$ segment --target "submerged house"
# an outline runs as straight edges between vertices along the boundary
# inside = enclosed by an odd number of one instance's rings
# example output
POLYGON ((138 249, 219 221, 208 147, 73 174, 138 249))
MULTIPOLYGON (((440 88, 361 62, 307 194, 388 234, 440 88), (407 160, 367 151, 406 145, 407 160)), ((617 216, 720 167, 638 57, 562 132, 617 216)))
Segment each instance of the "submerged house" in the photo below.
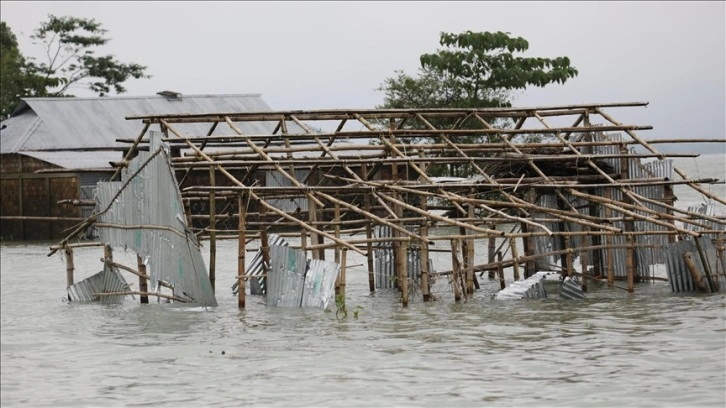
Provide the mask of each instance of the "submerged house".
MULTIPOLYGON (((78 206, 86 200, 92 200, 98 180, 108 180, 116 170, 111 162, 120 162, 131 145, 126 141, 135 139, 143 129, 139 122, 126 120, 126 116, 157 114, 175 115, 193 113, 197 114, 227 112, 259 112, 272 110, 258 94, 188 95, 166 91, 153 96, 133 96, 78 98, 25 98, 13 115, 0 124, 0 238, 6 240, 40 240, 60 238, 64 235, 63 231, 89 215, 92 207, 78 206)), ((210 129, 207 125, 194 123, 182 127, 187 131, 199 134, 216 135, 229 134, 230 130, 225 125, 210 129)), ((270 133, 274 126, 267 122, 247 122, 239 125, 242 130, 253 134, 270 133)), ((154 124, 149 130, 160 130, 154 124)))

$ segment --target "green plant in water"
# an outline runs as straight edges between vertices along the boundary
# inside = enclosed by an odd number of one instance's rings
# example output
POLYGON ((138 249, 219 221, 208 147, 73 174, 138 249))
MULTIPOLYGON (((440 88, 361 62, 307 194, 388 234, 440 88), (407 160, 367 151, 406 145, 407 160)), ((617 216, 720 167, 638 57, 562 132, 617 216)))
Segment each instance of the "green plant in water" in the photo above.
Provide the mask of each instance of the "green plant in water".
POLYGON ((347 310, 345 304, 345 299, 343 295, 336 295, 335 297, 336 311, 336 318, 340 319, 344 319, 347 318, 347 310))

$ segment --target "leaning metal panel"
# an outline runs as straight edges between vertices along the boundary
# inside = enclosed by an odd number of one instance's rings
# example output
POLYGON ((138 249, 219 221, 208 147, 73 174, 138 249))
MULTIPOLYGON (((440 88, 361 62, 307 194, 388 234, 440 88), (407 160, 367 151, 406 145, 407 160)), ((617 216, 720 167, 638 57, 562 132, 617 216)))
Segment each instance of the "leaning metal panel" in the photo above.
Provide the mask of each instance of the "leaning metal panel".
POLYGON ((294 249, 284 246, 270 246, 270 260, 271 264, 268 274, 267 285, 267 305, 277 307, 300 307, 302 303, 304 280, 307 264, 304 251, 294 249))
MULTIPOLYGON (((250 295, 264 295, 266 291, 266 279, 263 275, 267 272, 267 268, 263 260, 263 254, 262 247, 260 247, 253 257, 251 262, 245 269, 245 276, 250 277, 250 295)), ((276 234, 268 234, 268 246, 289 246, 288 242, 276 234)), ((235 281, 231 288, 234 295, 238 295, 239 280, 235 279, 235 281)))
POLYGON ((326 261, 313 259, 308 261, 308 269, 305 275, 303 292, 301 304, 302 307, 312 307, 327 308, 329 301, 335 290, 335 284, 339 271, 339 265, 335 263, 326 261))
POLYGON ((161 142, 161 134, 151 131, 149 152, 140 151, 137 157, 130 161, 127 168, 123 170, 121 181, 98 183, 95 211, 98 215, 98 225, 101 240, 114 247, 131 248, 144 259, 152 282, 165 281, 174 286, 174 295, 193 299, 193 303, 208 306, 216 306, 217 302, 212 289, 196 237, 187 227, 182 200, 171 165, 168 146, 161 142))
POLYGON ((104 265, 104 269, 100 272, 89 277, 68 287, 68 292, 71 301, 85 302, 98 301, 103 304, 115 304, 122 303, 124 299, 124 295, 120 295, 100 296, 99 294, 124 292, 129 290, 128 284, 117 268, 104 265))

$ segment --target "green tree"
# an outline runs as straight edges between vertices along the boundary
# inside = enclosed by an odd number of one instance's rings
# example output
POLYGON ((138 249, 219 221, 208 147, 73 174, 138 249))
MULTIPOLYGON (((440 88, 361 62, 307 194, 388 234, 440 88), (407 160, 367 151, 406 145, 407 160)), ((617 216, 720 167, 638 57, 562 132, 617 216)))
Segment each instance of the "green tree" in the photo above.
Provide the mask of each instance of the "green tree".
POLYGON ((553 83, 564 83, 578 73, 567 57, 547 58, 517 56, 529 49, 529 43, 522 37, 512 37, 507 33, 473 32, 468 31, 458 34, 440 33, 440 44, 445 48, 431 54, 423 54, 420 58, 421 66, 418 77, 412 77, 400 71, 396 71, 396 76, 386 79, 378 89, 385 93, 382 108, 410 108, 433 107, 466 108, 493 107, 511 107, 512 90, 523 89, 529 86, 543 87, 553 83))
POLYGON ((18 48, 17 39, 9 27, 5 22, 0 22, 0 120, 3 120, 11 115, 22 96, 31 95, 35 95, 41 79, 29 72, 29 66, 18 48))
MULTIPOLYGON (((411 76, 402 71, 395 71, 395 75, 386 79, 377 90, 384 92, 384 102, 379 108, 467 108, 510 107, 513 97, 513 91, 533 86, 542 87, 554 83, 564 83, 578 73, 567 57, 546 58, 521 56, 530 46, 524 38, 511 36, 507 33, 475 32, 467 31, 459 34, 441 32, 440 45, 444 47, 434 53, 421 55, 418 76, 411 76)), ((433 174, 466 175, 470 170, 465 166, 447 168, 431 166, 433 174)), ((464 137, 456 141, 467 143, 482 142, 471 137, 464 137)), ((468 121, 464 126, 470 128, 479 128, 481 124, 475 121, 468 121)), ((443 127, 454 124, 441 119, 435 125, 443 127)), ((499 126, 508 126, 505 122, 499 126)))
POLYGON ((111 55, 96 56, 96 48, 107 44, 110 40, 103 35, 108 31, 93 19, 70 17, 57 17, 49 14, 48 20, 40 24, 31 37, 35 44, 39 43, 43 46, 46 57, 44 61, 39 62, 33 61, 34 73, 42 78, 44 94, 48 96, 63 96, 75 84, 84 84, 100 96, 108 95, 112 90, 119 94, 126 91, 122 84, 130 78, 151 78, 144 73, 147 67, 134 63, 122 63, 111 55))

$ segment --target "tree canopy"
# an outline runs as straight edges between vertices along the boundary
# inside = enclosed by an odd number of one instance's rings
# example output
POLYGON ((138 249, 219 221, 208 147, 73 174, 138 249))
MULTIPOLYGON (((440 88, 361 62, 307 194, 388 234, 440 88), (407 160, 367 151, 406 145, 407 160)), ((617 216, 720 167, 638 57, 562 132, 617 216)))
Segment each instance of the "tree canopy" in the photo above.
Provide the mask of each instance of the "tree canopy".
MULTIPOLYGON (((395 75, 384 80, 378 90, 384 92, 384 101, 380 108, 478 108, 511 106, 514 90, 524 89, 530 86, 542 87, 554 83, 563 83, 579 74, 567 57, 546 58, 521 56, 530 46, 524 38, 511 36, 507 33, 475 32, 467 31, 459 34, 440 32, 440 45, 445 47, 433 53, 420 55, 420 66, 417 76, 411 76, 402 71, 395 71, 395 75)), ((465 164, 432 165, 429 170, 436 175, 466 176, 472 172, 470 166, 465 164)), ((452 137, 456 142, 465 143, 484 142, 473 137, 464 136, 452 137)), ((477 128, 483 125, 475 121, 468 121, 463 128, 477 128)), ((439 128, 448 125, 445 119, 440 119, 439 128)))
POLYGON ((378 90, 385 92, 382 108, 419 108, 423 107, 448 108, 503 107, 511 106, 512 90, 523 89, 529 86, 543 87, 553 83, 564 83, 578 73, 567 57, 546 58, 538 57, 527 57, 516 55, 528 51, 529 43, 524 38, 511 36, 507 33, 475 32, 468 31, 458 34, 440 32, 440 45, 446 47, 433 53, 420 55, 419 75, 414 77, 397 70, 395 75, 384 80, 378 90))
POLYGON ((19 52, 16 37, 3 21, 2 26, 2 117, 8 116, 19 102, 21 97, 30 96, 73 96, 69 93, 74 86, 84 86, 100 96, 105 96, 113 92, 119 94, 126 92, 123 83, 132 78, 150 78, 146 73, 147 67, 136 63, 122 63, 112 55, 97 55, 97 48, 107 44, 111 40, 104 35, 108 32, 101 24, 93 19, 70 17, 57 17, 49 14, 47 21, 41 22, 30 37, 36 45, 43 47, 45 58, 39 61, 34 58, 26 58, 19 52))

